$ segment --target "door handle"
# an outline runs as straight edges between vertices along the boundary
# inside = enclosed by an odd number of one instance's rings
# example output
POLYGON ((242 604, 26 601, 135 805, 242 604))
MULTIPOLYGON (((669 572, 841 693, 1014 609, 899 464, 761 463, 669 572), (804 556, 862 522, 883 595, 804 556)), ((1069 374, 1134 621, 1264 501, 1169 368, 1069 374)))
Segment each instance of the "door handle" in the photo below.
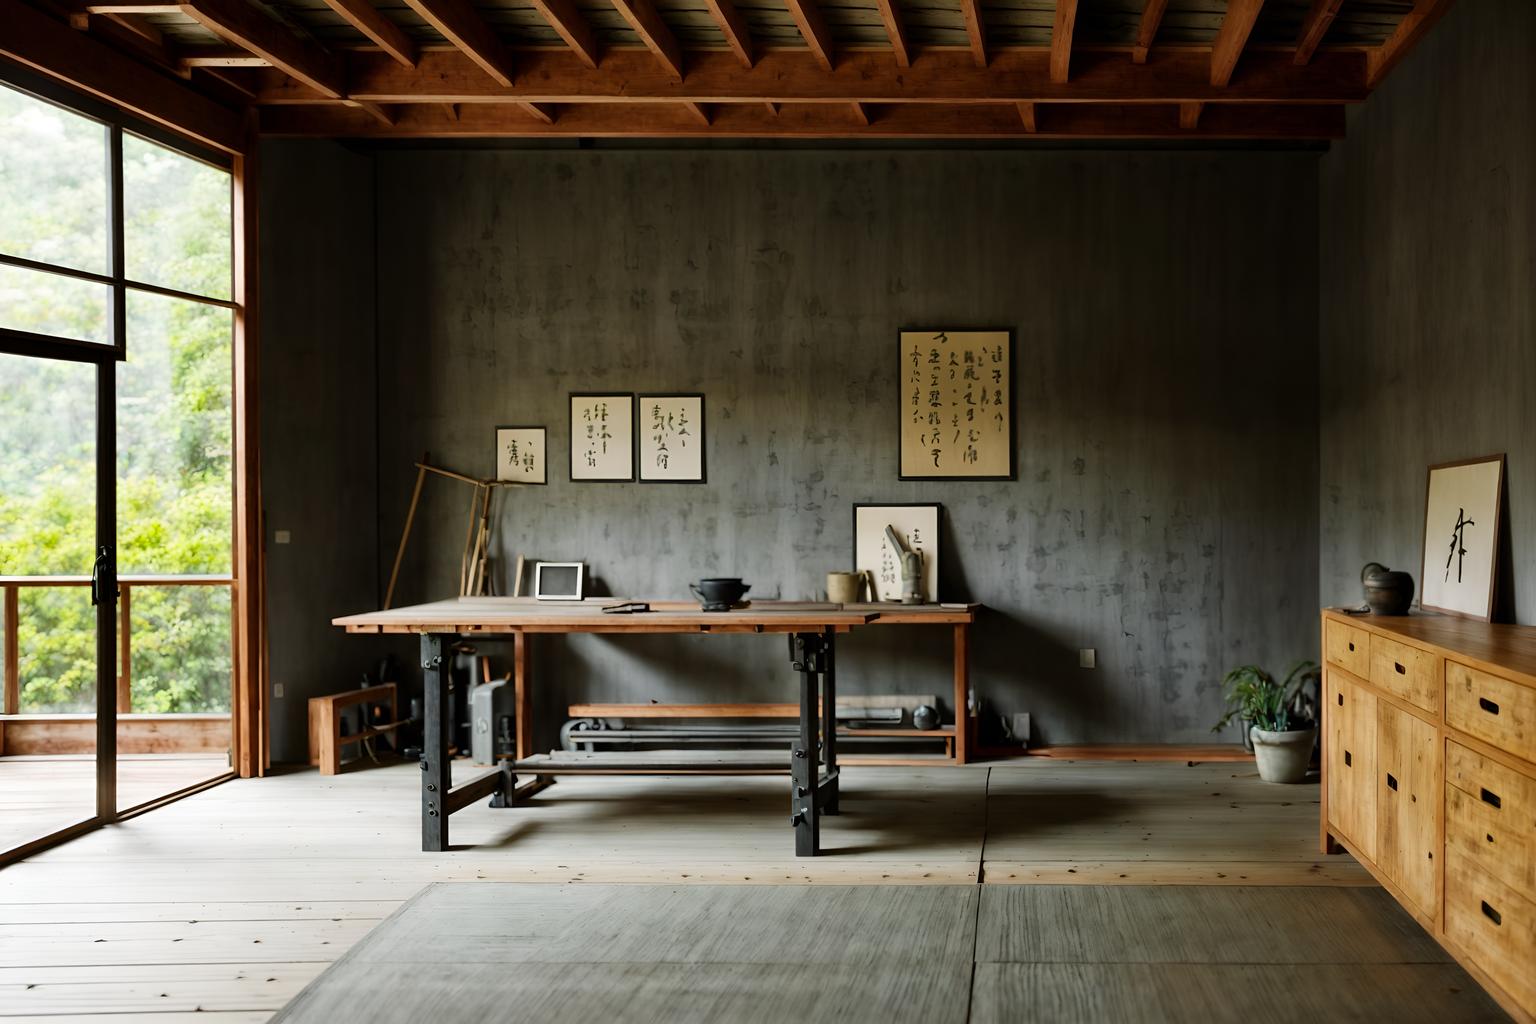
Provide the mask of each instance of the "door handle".
POLYGON ((107 546, 101 546, 94 561, 91 576, 91 606, 98 606, 103 598, 102 589, 109 577, 112 582, 110 599, 115 603, 118 596, 118 591, 112 557, 112 549, 107 546))

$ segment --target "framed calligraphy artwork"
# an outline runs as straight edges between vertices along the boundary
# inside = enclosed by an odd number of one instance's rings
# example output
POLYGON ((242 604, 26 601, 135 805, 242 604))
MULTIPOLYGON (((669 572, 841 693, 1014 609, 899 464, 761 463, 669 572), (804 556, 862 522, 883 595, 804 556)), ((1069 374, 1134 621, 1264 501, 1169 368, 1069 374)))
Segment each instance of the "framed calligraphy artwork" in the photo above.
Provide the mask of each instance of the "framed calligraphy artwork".
POLYGON ((1432 466, 1428 475, 1421 583, 1421 604, 1423 608, 1487 621, 1491 619, 1496 579, 1505 460, 1504 454, 1432 466))
POLYGON ((907 330, 899 331, 900 443, 899 479, 906 480, 1014 479, 1012 333, 1008 330, 907 330))
POLYGON ((921 588, 927 603, 938 604, 940 504, 873 504, 855 503, 853 509, 854 572, 865 573, 871 602, 898 602, 902 595, 902 557, 892 546, 886 533, 887 526, 891 527, 906 550, 916 552, 921 556, 920 573, 921 588))
POLYGON ((570 421, 570 479, 574 482, 628 482, 634 480, 634 393, 572 393, 569 397, 570 421))
POLYGON ((496 481, 538 485, 547 484, 546 454, 546 429, 541 426, 497 426, 496 431, 496 481))
POLYGON ((639 477, 642 482, 687 483, 702 483, 706 481, 704 396, 700 394, 643 394, 638 397, 639 477))

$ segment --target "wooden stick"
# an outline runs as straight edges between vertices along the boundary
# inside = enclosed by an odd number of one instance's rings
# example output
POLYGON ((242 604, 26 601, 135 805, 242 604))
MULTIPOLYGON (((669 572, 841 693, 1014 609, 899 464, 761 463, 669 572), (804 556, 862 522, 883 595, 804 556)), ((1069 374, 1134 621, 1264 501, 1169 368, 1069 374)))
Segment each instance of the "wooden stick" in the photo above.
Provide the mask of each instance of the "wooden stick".
POLYGON ((520 553, 517 557, 514 573, 513 588, 513 597, 522 597, 523 579, 525 568, 525 556, 520 553))
POLYGON ((423 485, 427 468, 423 463, 417 463, 418 471, 406 519, 395 558, 382 608, 387 610, 391 607, 392 597, 396 584, 404 553, 412 527, 423 485))
POLYGON ((471 546, 475 533, 477 518, 477 511, 480 485, 478 481, 472 481, 476 485, 476 490, 472 498, 463 556, 461 558, 461 581, 459 595, 466 596, 469 574, 469 563, 471 546))
POLYGON ((429 472, 477 486, 483 486, 489 481, 484 481, 449 470, 427 464, 422 461, 415 464, 423 472, 429 472))

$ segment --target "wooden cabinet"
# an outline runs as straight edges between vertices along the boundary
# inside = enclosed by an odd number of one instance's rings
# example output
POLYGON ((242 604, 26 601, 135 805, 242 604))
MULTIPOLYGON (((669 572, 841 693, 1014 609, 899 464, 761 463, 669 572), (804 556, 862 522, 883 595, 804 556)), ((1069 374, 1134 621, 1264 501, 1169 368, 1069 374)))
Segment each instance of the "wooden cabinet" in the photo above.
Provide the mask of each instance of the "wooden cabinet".
POLYGON ((1519 1021, 1536 1024, 1536 628, 1485 624, 1445 616, 1355 617, 1327 610, 1323 619, 1323 829, 1325 850, 1334 838, 1367 867, 1519 1021))

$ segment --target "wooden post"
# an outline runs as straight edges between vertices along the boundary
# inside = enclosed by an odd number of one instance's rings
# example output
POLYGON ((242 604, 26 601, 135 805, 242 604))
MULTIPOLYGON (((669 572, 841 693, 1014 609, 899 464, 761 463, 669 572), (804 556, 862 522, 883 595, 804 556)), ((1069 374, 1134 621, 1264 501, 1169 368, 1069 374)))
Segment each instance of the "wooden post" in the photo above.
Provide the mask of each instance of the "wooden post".
POLYGON ((4 677, 3 714, 19 714, 19 646, 17 634, 19 617, 18 610, 18 590, 14 585, 0 588, 3 593, 3 624, 4 632, 3 665, 4 677))
POLYGON ((526 634, 520 630, 514 637, 514 683, 516 754, 519 760, 531 756, 531 701, 529 697, 528 674, 528 643, 526 634))
POLYGON ((120 663, 117 678, 116 699, 118 714, 131 714, 131 587, 125 583, 120 585, 119 613, 120 617, 120 663))
POLYGON ((967 764, 971 721, 968 705, 970 666, 969 637, 969 624, 961 623, 954 626, 954 674, 955 736, 954 759, 957 764, 967 764))

